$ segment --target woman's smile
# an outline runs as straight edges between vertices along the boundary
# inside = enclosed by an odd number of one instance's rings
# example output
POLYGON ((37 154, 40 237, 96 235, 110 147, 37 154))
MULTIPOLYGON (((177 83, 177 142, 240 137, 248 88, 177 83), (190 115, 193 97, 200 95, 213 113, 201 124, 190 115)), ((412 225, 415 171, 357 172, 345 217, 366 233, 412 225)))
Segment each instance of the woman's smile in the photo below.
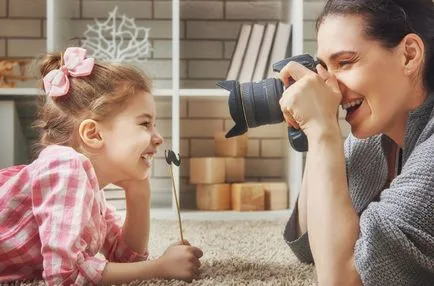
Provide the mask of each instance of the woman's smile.
POLYGON ((364 100, 362 99, 358 99, 350 102, 344 103, 342 104, 342 108, 347 111, 346 118, 345 118, 348 123, 352 123, 351 122, 359 113, 358 111, 360 110, 362 105, 363 105, 364 100))

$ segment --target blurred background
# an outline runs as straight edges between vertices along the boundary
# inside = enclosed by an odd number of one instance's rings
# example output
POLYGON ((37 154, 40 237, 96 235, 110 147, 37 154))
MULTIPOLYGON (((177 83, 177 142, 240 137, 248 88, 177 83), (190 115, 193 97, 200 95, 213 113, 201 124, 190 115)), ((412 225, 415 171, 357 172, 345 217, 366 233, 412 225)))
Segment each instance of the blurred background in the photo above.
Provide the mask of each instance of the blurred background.
MULTIPOLYGON (((182 0, 178 1, 146 0, 113 1, 109 0, 0 0, 0 69, 1 73, 0 90, 0 169, 15 164, 29 163, 34 157, 32 146, 38 138, 32 124, 36 114, 36 100, 39 94, 36 57, 50 51, 62 51, 69 46, 76 46, 99 47, 101 51, 96 58, 111 50, 102 42, 119 41, 119 37, 111 37, 112 27, 129 32, 124 40, 140 42, 140 46, 149 45, 149 51, 133 51, 125 61, 132 61, 154 78, 154 93, 157 104, 157 127, 165 138, 165 142, 153 164, 152 176, 153 198, 153 207, 172 207, 171 180, 164 157, 164 149, 173 149, 181 154, 183 162, 175 177, 183 209, 196 209, 196 185, 190 182, 190 158, 215 157, 215 133, 229 130, 233 123, 230 117, 227 103, 228 93, 216 87, 217 81, 226 79, 240 35, 240 29, 243 24, 268 26, 285 23, 291 28, 287 37, 280 39, 287 46, 285 56, 302 53, 316 54, 315 21, 324 4, 323 0, 249 0, 182 0), (143 33, 130 37, 138 30, 143 33)), ((246 153, 241 155, 244 161, 243 182, 287 182, 288 202, 295 198, 303 167, 302 154, 294 154, 289 149, 285 123, 268 125, 249 130, 246 153)), ((116 186, 108 186, 113 192, 111 198, 118 208, 123 209, 123 192, 117 192, 116 186)), ((343 137, 349 133, 344 123, 342 131, 343 137)), ((124 44, 117 53, 129 48, 124 44)))

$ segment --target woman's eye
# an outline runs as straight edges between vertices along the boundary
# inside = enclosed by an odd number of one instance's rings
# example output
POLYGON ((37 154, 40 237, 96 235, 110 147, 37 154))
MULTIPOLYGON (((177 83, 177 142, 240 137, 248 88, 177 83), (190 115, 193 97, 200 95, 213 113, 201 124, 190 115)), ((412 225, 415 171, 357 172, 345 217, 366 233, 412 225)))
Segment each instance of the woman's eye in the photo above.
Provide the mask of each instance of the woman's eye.
POLYGON ((352 61, 340 61, 339 63, 338 61, 338 66, 339 68, 343 68, 347 67, 353 63, 352 61))

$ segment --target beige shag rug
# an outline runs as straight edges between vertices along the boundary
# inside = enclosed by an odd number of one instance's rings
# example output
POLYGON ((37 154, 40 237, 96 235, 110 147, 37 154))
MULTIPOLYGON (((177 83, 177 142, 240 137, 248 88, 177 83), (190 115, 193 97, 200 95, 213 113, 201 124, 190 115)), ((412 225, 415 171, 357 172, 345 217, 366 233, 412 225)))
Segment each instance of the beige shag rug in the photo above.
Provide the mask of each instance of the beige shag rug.
MULTIPOLYGON (((284 241, 282 235, 285 222, 281 220, 275 221, 264 220, 254 221, 183 221, 184 236, 191 244, 199 247, 204 251, 204 255, 201 259, 202 265, 200 279, 187 283, 182 281, 166 280, 136 281, 127 285, 252 285, 314 285, 314 270, 313 266, 299 263, 284 241)), ((179 240, 179 231, 177 221, 170 221, 152 220, 149 249, 151 253, 150 259, 154 259, 163 253, 167 246, 179 240)), ((12 283, 9 285, 43 285, 42 281, 31 283, 12 283)))

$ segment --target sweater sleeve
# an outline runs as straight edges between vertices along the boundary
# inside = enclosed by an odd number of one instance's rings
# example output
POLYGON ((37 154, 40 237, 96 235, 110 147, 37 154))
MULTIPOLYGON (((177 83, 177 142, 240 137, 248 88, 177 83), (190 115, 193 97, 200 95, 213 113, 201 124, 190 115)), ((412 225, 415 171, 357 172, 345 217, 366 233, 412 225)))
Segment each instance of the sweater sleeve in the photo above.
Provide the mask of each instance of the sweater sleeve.
POLYGON ((433 148, 434 143, 434 135, 416 147, 404 165, 401 174, 391 183, 390 188, 383 191, 378 202, 371 202, 360 217, 360 235, 355 247, 355 264, 365 286, 366 285, 432 285, 434 278, 434 156, 433 148))
POLYGON ((299 262, 308 263, 313 263, 313 258, 310 247, 309 243, 308 232, 306 232, 300 236, 297 236, 297 232, 296 228, 298 215, 298 198, 294 208, 294 210, 286 226, 284 232, 284 238, 286 242, 293 252, 296 257, 301 261, 299 262))

